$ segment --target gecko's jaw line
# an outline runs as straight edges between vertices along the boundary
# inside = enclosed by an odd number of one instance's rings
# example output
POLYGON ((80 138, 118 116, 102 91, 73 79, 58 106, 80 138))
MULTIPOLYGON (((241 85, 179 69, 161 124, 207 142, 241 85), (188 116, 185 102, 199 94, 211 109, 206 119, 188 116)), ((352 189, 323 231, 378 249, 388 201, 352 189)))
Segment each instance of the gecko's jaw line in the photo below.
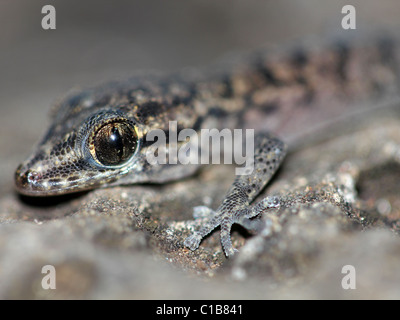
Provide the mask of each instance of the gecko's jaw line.
POLYGON ((54 196, 61 195, 89 190, 114 181, 113 176, 109 176, 107 173, 99 174, 96 176, 90 174, 88 175, 70 175, 66 177, 60 177, 62 176, 48 178, 48 171, 43 171, 32 169, 27 169, 30 167, 23 163, 15 170, 14 181, 15 187, 18 193, 28 196, 37 197, 54 196))

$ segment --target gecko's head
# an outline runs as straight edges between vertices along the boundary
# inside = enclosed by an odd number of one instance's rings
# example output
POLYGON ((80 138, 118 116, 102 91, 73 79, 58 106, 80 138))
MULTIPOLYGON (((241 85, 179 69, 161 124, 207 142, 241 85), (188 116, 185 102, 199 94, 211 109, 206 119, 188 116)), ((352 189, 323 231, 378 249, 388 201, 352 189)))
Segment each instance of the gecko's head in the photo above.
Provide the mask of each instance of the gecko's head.
POLYGON ((15 184, 18 191, 23 194, 31 196, 39 196, 58 195, 91 189, 114 181, 137 165, 136 156, 140 146, 140 135, 134 122, 126 118, 120 113, 110 110, 103 110, 94 114, 83 112, 78 113, 70 112, 55 122, 35 151, 29 158, 18 167, 15 173, 15 184))
POLYGON ((109 185, 118 179, 123 179, 115 183, 129 183, 150 181, 146 170, 150 164, 146 161, 146 151, 149 146, 146 137, 149 131, 160 127, 165 128, 164 120, 168 108, 178 108, 183 104, 179 101, 187 100, 192 91, 165 87, 167 82, 164 78, 141 76, 122 82, 110 83, 90 89, 73 93, 61 100, 53 109, 52 125, 36 149, 29 158, 18 167, 15 173, 15 184, 18 191, 23 194, 33 196, 59 195, 91 189, 101 186, 109 185), (169 92, 175 92, 172 96, 169 92))

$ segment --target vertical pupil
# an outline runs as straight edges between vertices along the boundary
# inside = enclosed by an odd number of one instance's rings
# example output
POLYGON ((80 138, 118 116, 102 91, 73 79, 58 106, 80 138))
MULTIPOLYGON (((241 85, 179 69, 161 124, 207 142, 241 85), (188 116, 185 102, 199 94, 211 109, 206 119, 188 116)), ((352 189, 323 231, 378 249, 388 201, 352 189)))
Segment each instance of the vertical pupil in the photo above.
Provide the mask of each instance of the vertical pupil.
POLYGON ((120 133, 117 127, 115 126, 111 129, 110 142, 111 146, 117 151, 117 155, 118 155, 121 160, 122 158, 124 149, 122 138, 120 133))

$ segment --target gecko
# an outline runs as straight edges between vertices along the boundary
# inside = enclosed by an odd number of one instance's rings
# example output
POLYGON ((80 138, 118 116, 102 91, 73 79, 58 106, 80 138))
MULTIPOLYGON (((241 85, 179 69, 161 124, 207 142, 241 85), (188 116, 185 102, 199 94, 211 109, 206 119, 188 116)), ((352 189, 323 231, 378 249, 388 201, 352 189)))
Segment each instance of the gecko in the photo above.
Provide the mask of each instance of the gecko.
POLYGON ((323 120, 345 115, 356 105, 361 106, 388 96, 397 95, 399 91, 399 77, 400 45, 390 37, 367 38, 363 41, 339 40, 316 45, 309 43, 298 44, 282 49, 265 49, 257 50, 203 70, 194 69, 179 71, 172 74, 150 74, 138 75, 125 81, 116 81, 71 93, 56 103, 52 111, 51 125, 30 156, 15 170, 15 185, 18 192, 28 196, 52 196, 104 187, 142 183, 165 183, 192 175, 199 169, 199 165, 174 163, 150 164, 146 159, 146 153, 155 143, 148 138, 153 129, 162 130, 167 136, 165 150, 167 157, 170 131, 169 126, 170 121, 176 121, 176 134, 187 128, 197 131, 207 128, 252 129, 256 132, 254 137, 253 170, 249 174, 237 175, 220 206, 215 210, 205 207, 197 207, 197 214, 203 214, 206 218, 201 228, 186 238, 183 245, 195 251, 205 236, 220 226, 221 245, 227 258, 234 255, 237 250, 233 247, 230 235, 232 224, 239 224, 250 230, 259 230, 260 226, 254 218, 280 205, 278 197, 267 197, 256 203, 253 202, 281 165, 287 152, 287 140, 323 120))

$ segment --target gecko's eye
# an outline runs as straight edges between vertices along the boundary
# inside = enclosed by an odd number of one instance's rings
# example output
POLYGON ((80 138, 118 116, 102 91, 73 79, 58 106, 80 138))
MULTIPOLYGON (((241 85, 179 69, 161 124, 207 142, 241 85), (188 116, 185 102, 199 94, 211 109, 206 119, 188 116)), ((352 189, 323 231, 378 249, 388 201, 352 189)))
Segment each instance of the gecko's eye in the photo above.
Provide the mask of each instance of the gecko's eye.
POLYGON ((93 157, 101 164, 107 166, 118 166, 123 164, 128 161, 135 152, 138 144, 138 138, 135 130, 130 123, 118 122, 112 122, 101 127, 95 134, 93 138, 93 148, 91 151, 93 157))

